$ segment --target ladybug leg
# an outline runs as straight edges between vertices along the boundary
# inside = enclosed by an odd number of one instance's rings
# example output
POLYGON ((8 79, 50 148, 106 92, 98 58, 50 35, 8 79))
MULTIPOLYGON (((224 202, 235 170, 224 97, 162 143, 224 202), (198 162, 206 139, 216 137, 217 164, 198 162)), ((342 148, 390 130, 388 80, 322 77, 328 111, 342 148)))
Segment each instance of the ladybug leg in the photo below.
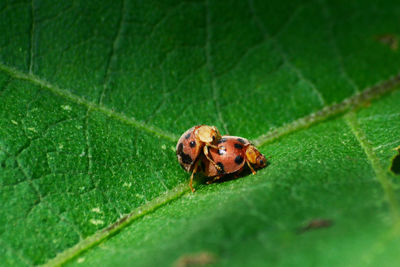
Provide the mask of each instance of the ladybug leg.
POLYGON ((203 147, 203 152, 205 156, 207 159, 208 160, 212 163, 219 173, 221 171, 221 167, 214 162, 209 156, 209 147, 214 147, 212 148, 216 147, 218 149, 216 146, 207 144, 203 147))
POLYGON ((190 178, 189 185, 190 188, 193 193, 195 192, 195 190, 192 185, 193 183, 194 174, 197 172, 198 164, 199 166, 198 162, 196 162, 190 178))
POLYGON ((211 147, 217 149, 219 149, 218 146, 208 143, 207 142, 206 146, 211 147))
POLYGON ((222 176, 217 176, 213 178, 213 179, 206 182, 207 184, 211 184, 220 179, 222 176))
POLYGON ((209 152, 208 147, 215 147, 214 145, 210 145, 206 144, 203 149, 203 152, 207 159, 208 160, 212 163, 219 173, 220 172, 222 171, 220 166, 215 163, 209 156, 209 152))
POLYGON ((251 171, 252 171, 253 175, 257 174, 256 173, 256 172, 253 168, 248 160, 246 160, 246 162, 251 171))

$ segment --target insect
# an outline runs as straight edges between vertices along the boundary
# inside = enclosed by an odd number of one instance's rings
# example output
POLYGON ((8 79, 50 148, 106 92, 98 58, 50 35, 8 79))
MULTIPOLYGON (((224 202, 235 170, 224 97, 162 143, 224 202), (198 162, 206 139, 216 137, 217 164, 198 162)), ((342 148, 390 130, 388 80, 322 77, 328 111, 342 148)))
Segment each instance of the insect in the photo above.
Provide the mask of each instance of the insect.
POLYGON ((179 162, 181 166, 184 170, 188 172, 192 172, 190 179, 189 185, 192 191, 194 192, 192 185, 193 177, 197 170, 199 160, 204 156, 218 171, 220 168, 209 156, 209 148, 211 147, 217 149, 217 142, 221 137, 221 136, 218 130, 215 126, 199 125, 191 128, 184 133, 183 134, 178 141, 176 148, 176 154, 179 162))
POLYGON ((257 174, 254 168, 258 169, 267 166, 267 160, 263 154, 259 152, 257 148, 248 141, 247 139, 235 136, 223 136, 217 143, 217 148, 212 147, 209 152, 211 157, 216 163, 216 165, 220 167, 220 169, 215 168, 215 164, 210 164, 209 160, 203 159, 201 164, 203 174, 208 177, 213 177, 215 178, 207 183, 209 184, 228 174, 233 174, 231 173, 239 174, 245 167, 247 165, 253 174, 257 174))

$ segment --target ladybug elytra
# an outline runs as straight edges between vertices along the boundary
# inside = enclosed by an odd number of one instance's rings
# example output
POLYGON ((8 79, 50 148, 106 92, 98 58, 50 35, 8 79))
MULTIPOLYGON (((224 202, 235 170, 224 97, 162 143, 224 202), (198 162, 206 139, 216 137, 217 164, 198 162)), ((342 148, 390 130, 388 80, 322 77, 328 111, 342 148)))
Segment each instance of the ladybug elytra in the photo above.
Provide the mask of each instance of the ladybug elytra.
POLYGON ((231 173, 239 174, 245 167, 247 165, 254 175, 256 172, 254 168, 258 169, 267 166, 267 160, 263 154, 259 152, 257 148, 248 141, 247 139, 235 136, 223 136, 217 143, 217 148, 210 148, 210 156, 221 170, 216 169, 214 164, 210 164, 206 159, 202 159, 202 171, 205 176, 209 177, 213 177, 215 178, 207 183, 211 183, 228 174, 233 174, 231 173))
POLYGON ((197 171, 198 163, 203 154, 211 164, 214 164, 216 169, 220 169, 210 157, 208 152, 210 147, 217 148, 216 144, 221 137, 221 136, 218 130, 215 126, 199 125, 191 128, 184 133, 182 135, 178 141, 176 148, 176 154, 179 162, 181 166, 184 170, 188 172, 192 172, 189 184, 190 188, 194 192, 192 185, 194 173, 197 171))

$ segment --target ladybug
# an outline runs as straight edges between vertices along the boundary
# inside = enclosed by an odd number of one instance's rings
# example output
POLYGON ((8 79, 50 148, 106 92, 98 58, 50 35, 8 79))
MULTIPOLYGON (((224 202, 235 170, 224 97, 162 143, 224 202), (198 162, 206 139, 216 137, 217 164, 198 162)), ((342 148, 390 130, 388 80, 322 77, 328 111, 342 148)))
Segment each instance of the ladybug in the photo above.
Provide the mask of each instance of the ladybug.
POLYGON ((211 157, 220 168, 220 170, 216 169, 214 164, 210 164, 209 160, 203 159, 201 166, 203 174, 208 177, 213 177, 215 178, 207 183, 211 183, 228 174, 234 173, 239 174, 245 167, 247 165, 253 174, 257 174, 254 168, 259 169, 265 167, 267 164, 267 158, 253 145, 245 138, 234 136, 223 136, 217 143, 217 148, 212 147, 209 152, 211 157))
POLYGON ((220 168, 209 156, 208 152, 210 147, 217 149, 217 142, 221 137, 221 136, 218 130, 215 126, 199 125, 191 128, 184 133, 182 135, 178 141, 176 148, 176 154, 179 162, 181 166, 184 170, 188 172, 192 172, 190 179, 189 185, 193 193, 194 191, 192 185, 194 173, 197 171, 198 163, 204 154, 209 163, 213 164, 218 171, 220 168))

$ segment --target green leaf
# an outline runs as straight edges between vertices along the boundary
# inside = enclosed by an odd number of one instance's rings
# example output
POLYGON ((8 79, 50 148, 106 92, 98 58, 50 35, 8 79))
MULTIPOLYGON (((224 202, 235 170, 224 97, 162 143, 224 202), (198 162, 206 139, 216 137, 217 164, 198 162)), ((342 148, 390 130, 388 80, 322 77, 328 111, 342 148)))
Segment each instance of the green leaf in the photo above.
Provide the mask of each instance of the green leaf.
POLYGON ((350 1, 232 1, 79 1, 0 1, 0 224, 0 265, 76 264, 95 265, 166 265, 197 261, 222 265, 394 265, 399 259, 400 227, 398 177, 389 170, 399 144, 400 54, 398 50, 400 10, 396 1, 350 1), (177 139, 185 130, 196 124, 216 125, 223 133, 251 138, 270 159, 271 165, 252 176, 207 186, 198 184, 196 194, 188 193, 187 180, 189 176, 178 165, 174 151, 177 139))
POLYGON ((396 266, 398 261, 400 236, 398 203, 399 199, 398 180, 386 171, 390 161, 392 143, 400 144, 399 135, 388 133, 400 131, 398 107, 400 92, 397 92, 356 115, 354 113, 291 135, 278 142, 260 148, 271 156, 271 166, 258 172, 256 176, 250 176, 230 182, 205 186, 194 194, 187 194, 170 204, 136 221, 112 238, 77 258, 71 265, 79 263, 90 266, 103 265, 130 265, 147 266, 168 265, 196 253, 207 253, 215 256, 209 258, 216 261, 219 266, 266 266, 305 266, 309 265, 336 266, 396 266), (303 230, 309 223, 317 218, 331 221, 332 225, 326 228, 303 230))

